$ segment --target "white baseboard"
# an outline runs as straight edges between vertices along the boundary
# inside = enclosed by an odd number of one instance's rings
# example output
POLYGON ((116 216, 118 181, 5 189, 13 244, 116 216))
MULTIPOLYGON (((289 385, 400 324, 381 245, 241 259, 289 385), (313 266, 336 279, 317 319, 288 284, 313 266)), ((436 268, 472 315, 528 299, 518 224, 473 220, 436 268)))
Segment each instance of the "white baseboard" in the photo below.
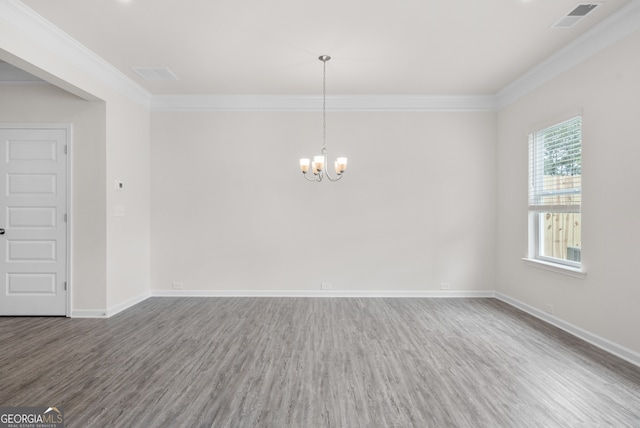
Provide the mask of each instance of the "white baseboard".
POLYGON ((95 309, 93 310, 72 310, 70 317, 73 318, 107 318, 107 311, 103 309, 95 309))
POLYGON ((121 303, 111 307, 107 309, 107 317, 111 317, 145 300, 151 296, 151 292, 147 291, 139 295, 121 303))
POLYGON ((574 325, 564 321, 552 315, 499 292, 495 292, 495 298, 527 313, 537 318, 571 334, 589 343, 614 355, 639 367, 640 367, 640 354, 634 351, 617 344, 574 325))
POLYGON ((299 297, 322 298, 351 298, 356 297, 367 298, 494 298, 495 291, 471 291, 449 290, 421 291, 392 291, 370 290, 327 290, 323 291, 287 290, 151 290, 105 310, 98 309, 92 310, 71 310, 71 318, 109 318, 151 297, 299 297))
POLYGON ((151 297, 151 293, 147 291, 135 297, 106 309, 82 310, 71 310, 71 318, 109 318, 151 297))
POLYGON ((437 290, 431 291, 400 291, 366 290, 288 290, 169 290, 151 290, 151 296, 156 297, 286 297, 341 298, 351 298, 355 297, 366 298, 479 298, 492 298, 496 295, 494 291, 437 290))

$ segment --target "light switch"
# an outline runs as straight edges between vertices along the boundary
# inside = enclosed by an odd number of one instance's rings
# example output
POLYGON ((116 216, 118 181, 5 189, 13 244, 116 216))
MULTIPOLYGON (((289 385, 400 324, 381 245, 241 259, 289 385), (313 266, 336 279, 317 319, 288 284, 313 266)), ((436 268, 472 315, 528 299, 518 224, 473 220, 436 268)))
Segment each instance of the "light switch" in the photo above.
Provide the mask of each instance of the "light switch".
POLYGON ((118 191, 122 191, 124 188, 124 183, 122 181, 116 180, 115 183, 115 190, 118 191))

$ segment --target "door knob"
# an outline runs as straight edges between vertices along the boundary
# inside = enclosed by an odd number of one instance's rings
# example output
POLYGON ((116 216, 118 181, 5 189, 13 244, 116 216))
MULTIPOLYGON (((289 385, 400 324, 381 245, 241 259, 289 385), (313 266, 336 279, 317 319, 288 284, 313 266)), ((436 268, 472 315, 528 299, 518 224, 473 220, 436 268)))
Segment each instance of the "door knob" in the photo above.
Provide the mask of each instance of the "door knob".
POLYGON ((5 233, 5 229, 1 228, 0 229, 0 235, 4 235, 5 233))

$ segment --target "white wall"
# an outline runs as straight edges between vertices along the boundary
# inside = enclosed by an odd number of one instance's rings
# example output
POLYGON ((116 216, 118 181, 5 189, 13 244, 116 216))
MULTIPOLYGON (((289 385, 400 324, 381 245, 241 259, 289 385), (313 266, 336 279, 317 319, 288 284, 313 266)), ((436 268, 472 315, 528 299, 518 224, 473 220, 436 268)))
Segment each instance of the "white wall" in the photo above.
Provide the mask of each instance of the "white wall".
POLYGON ((147 108, 120 98, 112 98, 107 104, 107 184, 107 214, 107 272, 108 288, 107 307, 112 312, 148 296, 150 285, 150 133, 149 112, 147 108), (124 207, 124 217, 115 216, 116 206, 124 207), (123 191, 115 191, 115 181, 121 181, 124 185, 123 191))
POLYGON ((320 291, 320 282, 331 282, 334 290, 412 291, 439 290, 441 282, 450 282, 452 290, 494 290, 495 273, 495 179, 495 113, 327 113, 327 137, 330 159, 340 155, 349 156, 349 167, 342 182, 307 183, 298 169, 298 158, 318 154, 322 144, 321 113, 275 113, 153 112, 152 117, 152 235, 152 290, 171 290, 173 282, 183 282, 185 290, 281 290, 320 291))
POLYGON ((51 85, 20 85, 14 86, 0 85, 0 123, 72 123, 73 143, 72 158, 73 194, 72 220, 73 224, 72 283, 72 309, 85 309, 106 308, 106 228, 104 227, 106 214, 105 157, 105 104, 101 102, 88 102, 51 85))
POLYGON ((640 148, 637 129, 640 112, 640 32, 636 32, 502 110, 498 117, 498 289, 507 295, 540 310, 544 310, 547 303, 553 305, 554 315, 564 321, 636 352, 640 352, 640 309, 640 286, 637 269, 639 255, 640 230, 637 226, 640 210, 637 186, 640 181, 640 148), (527 252, 527 134, 539 124, 553 120, 578 109, 583 109, 583 170, 582 259, 587 272, 586 279, 577 279, 527 266, 521 259, 527 252))

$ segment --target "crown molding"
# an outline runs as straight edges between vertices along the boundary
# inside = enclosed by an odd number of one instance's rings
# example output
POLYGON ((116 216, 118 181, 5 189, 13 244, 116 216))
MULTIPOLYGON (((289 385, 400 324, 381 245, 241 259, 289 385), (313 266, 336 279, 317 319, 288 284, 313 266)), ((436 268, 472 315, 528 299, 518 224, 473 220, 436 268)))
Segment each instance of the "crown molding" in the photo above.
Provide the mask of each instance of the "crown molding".
POLYGON ((496 104, 499 111, 521 97, 601 51, 635 32, 640 29, 640 0, 632 0, 627 4, 598 24, 512 82, 496 94, 496 104))
MULTIPOLYGON (((322 96, 294 95, 159 95, 153 97, 151 103, 151 111, 315 111, 322 111, 322 96)), ((422 96, 414 95, 340 95, 326 97, 326 107, 328 111, 479 111, 496 111, 495 97, 491 95, 440 95, 436 96, 426 95, 422 96)))
MULTIPOLYGON (((102 58, 19 1, 15 0, 0 0, 0 24, 17 30, 21 39, 30 40, 63 61, 67 61, 87 74, 93 77, 101 83, 131 100, 146 107, 150 107, 151 94, 139 85, 102 58)), ((52 76, 54 81, 60 78, 57 76, 52 76)), ((84 87, 78 89, 85 91, 84 87)))

